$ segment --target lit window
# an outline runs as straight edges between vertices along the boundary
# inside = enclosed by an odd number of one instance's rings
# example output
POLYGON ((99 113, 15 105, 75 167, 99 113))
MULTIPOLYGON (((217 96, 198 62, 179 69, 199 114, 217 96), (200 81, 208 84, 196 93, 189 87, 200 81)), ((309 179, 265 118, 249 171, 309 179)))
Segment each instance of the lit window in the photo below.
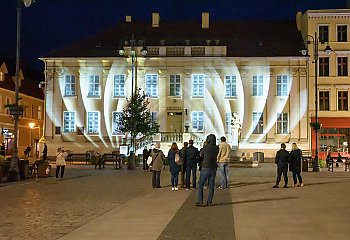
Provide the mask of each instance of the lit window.
POLYGON ((76 94, 76 80, 74 75, 65 75, 65 96, 75 96, 76 94))
POLYGON ((232 75, 228 76, 225 76, 225 87, 226 97, 236 97, 236 76, 232 75))
POLYGON ((125 95, 125 75, 115 75, 114 78, 114 97, 124 97, 125 95))
POLYGON ((253 114, 252 125, 255 126, 253 133, 256 134, 262 134, 263 132, 263 113, 261 112, 253 112, 253 114))
POLYGON ((38 111, 37 112, 38 116, 38 120, 41 120, 42 116, 41 110, 41 106, 38 106, 38 111))
POLYGON ((277 96, 288 96, 288 76, 286 75, 278 75, 277 78, 277 86, 276 84, 277 90, 277 96))
POLYGON ((75 132, 75 112, 64 112, 64 132, 66 133, 75 132))
POLYGON ((204 75, 197 74, 193 74, 195 75, 192 75, 192 96, 195 97, 203 97, 204 95, 204 75))
POLYGON ((99 75, 91 75, 89 78, 89 82, 88 97, 99 97, 100 95, 100 82, 99 75))
POLYGON ((170 96, 180 96, 181 94, 180 76, 181 75, 170 75, 170 96))
POLYGON ((146 78, 146 95, 152 97, 158 97, 158 75, 156 74, 147 74, 145 78, 146 78))
POLYGON ((88 120, 87 118, 88 126, 88 133, 90 134, 94 134, 99 133, 99 112, 88 112, 88 120))
POLYGON ((253 96, 262 96, 263 94, 263 84, 264 84, 263 80, 263 76, 261 75, 257 76, 253 76, 253 96))
POLYGON ((112 135, 118 135, 122 134, 120 123, 121 118, 122 116, 122 112, 113 112, 112 119, 112 135))
POLYGON ((202 132, 204 129, 204 113, 202 112, 192 112, 192 131, 195 132, 202 132))
POLYGON ((279 113, 281 114, 277 114, 277 118, 276 131, 277 134, 288 134, 288 113, 279 113))

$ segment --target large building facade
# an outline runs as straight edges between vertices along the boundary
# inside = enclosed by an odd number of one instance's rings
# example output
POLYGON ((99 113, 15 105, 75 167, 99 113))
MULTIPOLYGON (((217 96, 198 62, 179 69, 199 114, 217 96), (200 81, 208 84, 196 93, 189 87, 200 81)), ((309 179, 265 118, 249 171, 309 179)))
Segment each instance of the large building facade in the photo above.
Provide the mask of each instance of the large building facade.
POLYGON ((209 23, 209 13, 202 13, 202 22, 192 23, 175 23, 159 22, 159 14, 153 14, 152 23, 125 22, 86 40, 53 52, 41 58, 44 63, 48 91, 46 101, 46 138, 51 146, 64 146, 74 151, 95 150, 99 152, 110 152, 125 142, 125 134, 119 132, 116 119, 120 116, 127 98, 131 95, 132 84, 146 93, 149 98, 151 115, 160 124, 160 141, 170 144, 173 140, 180 143, 191 137, 200 147, 208 134, 213 133, 219 138, 224 135, 237 151, 237 155, 244 153, 251 157, 253 152, 260 151, 264 152, 266 157, 273 157, 281 142, 296 142, 304 149, 310 149, 310 133, 309 126, 307 58, 299 52, 303 45, 303 40, 295 21, 253 21, 209 23), (127 53, 123 57, 117 53, 121 45, 127 53), (132 59, 130 56, 135 49, 137 57, 132 59), (145 56, 141 54, 144 47, 148 50, 145 56))

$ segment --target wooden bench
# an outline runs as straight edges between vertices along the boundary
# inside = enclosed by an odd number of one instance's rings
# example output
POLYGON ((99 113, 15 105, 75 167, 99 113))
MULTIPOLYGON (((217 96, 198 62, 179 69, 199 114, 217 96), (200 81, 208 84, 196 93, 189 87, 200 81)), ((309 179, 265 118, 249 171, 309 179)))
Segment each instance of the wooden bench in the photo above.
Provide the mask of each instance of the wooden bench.
POLYGON ((86 153, 69 153, 67 157, 67 161, 69 161, 72 165, 74 161, 79 162, 85 161, 87 165, 90 161, 90 154, 86 153))
MULTIPOLYGON (((326 164, 328 164, 328 171, 330 171, 330 169, 333 173, 334 169, 334 161, 337 165, 338 167, 337 160, 339 159, 338 155, 337 157, 331 157, 331 161, 330 161, 326 164)), ((349 159, 348 157, 344 157, 342 156, 341 158, 342 162, 345 162, 345 170, 346 172, 349 168, 349 159)))
POLYGON ((120 154, 116 153, 106 153, 102 155, 102 164, 104 168, 105 163, 112 162, 113 166, 113 167, 117 169, 122 167, 121 163, 121 159, 120 154))

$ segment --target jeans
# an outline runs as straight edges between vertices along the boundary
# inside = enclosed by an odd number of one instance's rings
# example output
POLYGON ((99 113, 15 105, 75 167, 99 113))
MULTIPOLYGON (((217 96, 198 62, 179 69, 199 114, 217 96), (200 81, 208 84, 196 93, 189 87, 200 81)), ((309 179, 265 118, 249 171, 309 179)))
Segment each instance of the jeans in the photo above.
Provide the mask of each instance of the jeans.
POLYGON ((161 171, 152 171, 152 186, 153 188, 158 187, 160 187, 160 177, 161 171))
POLYGON ((182 188, 185 187, 186 182, 185 178, 186 172, 186 167, 183 163, 181 166, 181 186, 182 188))
POLYGON ((302 179, 301 174, 300 172, 293 172, 292 177, 293 175, 293 181, 295 186, 297 183, 297 178, 298 178, 300 185, 302 183, 302 179))
POLYGON ((282 165, 278 165, 277 169, 277 173, 276 186, 278 186, 281 179, 282 173, 283 173, 284 180, 285 182, 285 186, 289 185, 288 184, 288 174, 287 176, 288 168, 288 164, 284 164, 282 165))
POLYGON ((56 166, 56 178, 58 178, 59 172, 61 168, 61 170, 60 178, 63 178, 65 169, 65 168, 64 164, 63 166, 56 166))
POLYGON ((179 172, 171 172, 171 183, 172 187, 177 187, 178 185, 178 178, 179 172))
POLYGON ((197 164, 195 163, 187 163, 186 170, 186 188, 190 189, 190 181, 191 171, 192 173, 192 184, 193 188, 196 188, 196 178, 197 164))
POLYGON ((198 195, 197 202, 201 204, 203 203, 203 188, 206 181, 209 180, 209 191, 208 195, 207 204, 212 204, 212 203, 214 192, 215 185, 216 169, 202 168, 201 173, 200 171, 200 176, 198 184, 199 184, 198 191, 198 195))
POLYGON ((224 188, 229 188, 230 181, 229 176, 229 163, 218 163, 218 168, 221 178, 221 187, 224 188))

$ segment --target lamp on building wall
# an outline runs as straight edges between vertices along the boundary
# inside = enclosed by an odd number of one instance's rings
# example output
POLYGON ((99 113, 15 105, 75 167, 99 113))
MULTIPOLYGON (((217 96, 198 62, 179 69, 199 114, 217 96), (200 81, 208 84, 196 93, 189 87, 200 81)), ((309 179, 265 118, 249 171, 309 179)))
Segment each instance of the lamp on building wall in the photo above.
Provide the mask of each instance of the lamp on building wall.
MULTIPOLYGON (((122 56, 126 55, 131 58, 131 64, 132 62, 131 71, 131 102, 133 105, 134 93, 137 88, 137 61, 138 51, 139 44, 136 44, 141 42, 142 44, 142 48, 140 52, 142 56, 146 56, 148 52, 148 50, 145 45, 145 39, 143 38, 139 40, 135 38, 133 33, 132 32, 131 39, 127 40, 124 40, 127 38, 122 38, 118 51, 119 55, 122 56)), ((135 140, 133 136, 131 136, 130 158, 133 160, 135 157, 135 140)), ((135 167, 133 166, 128 165, 129 169, 135 167)), ((132 121, 133 120, 133 116, 131 116, 132 121)))
MULTIPOLYGON (((304 39, 305 45, 306 46, 310 44, 312 44, 313 48, 313 55, 314 59, 313 60, 315 71, 315 82, 314 86, 315 94, 315 122, 310 123, 310 125, 313 129, 315 132, 315 156, 313 164, 313 171, 316 172, 320 171, 319 160, 318 162, 319 155, 318 148, 318 133, 320 129, 320 125, 318 121, 318 49, 319 40, 322 44, 323 43, 322 39, 320 40, 315 31, 314 36, 310 35, 306 35, 304 39)), ((326 48, 325 46, 324 53, 325 51, 328 56, 330 54, 332 50, 330 46, 327 44, 326 48)), ((306 55, 308 54, 308 50, 309 49, 305 48, 301 50, 302 55, 306 55)))
POLYGON ((21 29, 21 17, 22 3, 27 7, 31 6, 32 3, 34 3, 34 0, 17 0, 17 18, 16 41, 16 68, 15 91, 15 103, 10 106, 10 113, 14 119, 14 136, 13 153, 10 165, 9 173, 8 177, 8 181, 19 181, 19 168, 18 147, 18 127, 19 117, 23 115, 23 107, 19 105, 19 75, 20 55, 20 51, 21 29))

